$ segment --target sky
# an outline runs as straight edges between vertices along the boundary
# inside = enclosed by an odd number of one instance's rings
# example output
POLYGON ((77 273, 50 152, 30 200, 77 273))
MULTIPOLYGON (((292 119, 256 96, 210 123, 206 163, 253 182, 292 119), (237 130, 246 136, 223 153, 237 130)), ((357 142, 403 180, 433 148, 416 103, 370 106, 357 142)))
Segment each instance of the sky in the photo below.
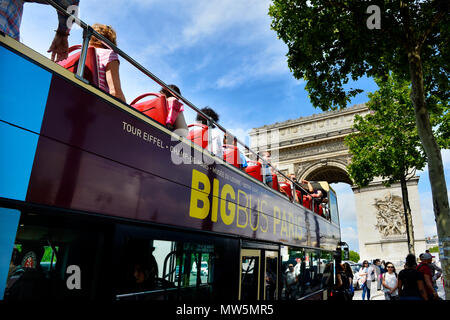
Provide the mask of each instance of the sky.
MULTIPOLYGON (((79 17, 88 24, 100 23, 110 25, 116 30, 118 47, 167 84, 176 84, 181 90, 182 95, 199 108, 210 106, 220 115, 219 123, 249 145, 248 132, 253 128, 319 113, 312 105, 305 89, 305 81, 294 78, 287 65, 287 47, 270 27, 271 20, 268 14, 269 0, 110 0, 80 0, 79 17)), ((21 27, 21 41, 35 50, 49 57, 46 52, 53 38, 57 23, 56 11, 49 6, 26 2, 21 27)), ((350 186, 341 183, 333 186, 338 196, 341 221, 342 240, 349 244, 350 250, 359 251, 354 200, 350 186)), ((160 87, 125 61, 121 60, 120 72, 122 87, 128 103, 142 93, 159 91, 160 87)), ((427 168, 417 173, 420 177, 419 184, 420 203, 426 237, 437 234, 432 207, 431 193, 427 168)), ((374 92, 378 88, 372 79, 364 78, 349 84, 365 91, 352 99, 350 105, 368 102, 367 92, 374 92)), ((75 25, 69 38, 70 45, 81 44, 82 38, 81 29, 75 25)), ((443 156, 447 187, 450 175, 450 151, 444 149, 443 156)), ((188 124, 194 122, 194 113, 185 111, 188 124)))

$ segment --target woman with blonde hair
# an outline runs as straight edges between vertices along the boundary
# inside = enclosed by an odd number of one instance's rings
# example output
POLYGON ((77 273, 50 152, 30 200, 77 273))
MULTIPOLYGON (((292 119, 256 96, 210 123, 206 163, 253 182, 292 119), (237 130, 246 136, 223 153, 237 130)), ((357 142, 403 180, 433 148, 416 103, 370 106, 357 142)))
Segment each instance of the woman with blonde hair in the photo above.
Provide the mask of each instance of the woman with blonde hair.
MULTIPOLYGON (((119 72, 119 57, 114 51, 101 41, 94 36, 92 36, 88 46, 95 47, 97 58, 97 62, 99 73, 99 87, 104 91, 109 93, 124 102, 127 102, 121 88, 119 72)), ((110 41, 115 45, 117 45, 116 37, 116 33, 111 26, 100 24, 94 24, 92 28, 110 41)))

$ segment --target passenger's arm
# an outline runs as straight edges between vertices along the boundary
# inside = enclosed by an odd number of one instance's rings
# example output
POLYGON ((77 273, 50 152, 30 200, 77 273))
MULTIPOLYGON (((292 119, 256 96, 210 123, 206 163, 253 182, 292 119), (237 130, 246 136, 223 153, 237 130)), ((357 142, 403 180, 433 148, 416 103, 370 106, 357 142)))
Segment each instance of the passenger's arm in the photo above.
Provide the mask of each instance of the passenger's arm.
POLYGON ((188 127, 185 120, 183 112, 180 112, 177 117, 174 124, 175 133, 185 138, 187 137, 188 133, 188 127))
POLYGON ((126 103, 126 100, 121 88, 120 78, 119 73, 119 61, 117 60, 116 60, 109 62, 106 68, 106 80, 109 88, 110 94, 116 97, 125 103, 126 103))

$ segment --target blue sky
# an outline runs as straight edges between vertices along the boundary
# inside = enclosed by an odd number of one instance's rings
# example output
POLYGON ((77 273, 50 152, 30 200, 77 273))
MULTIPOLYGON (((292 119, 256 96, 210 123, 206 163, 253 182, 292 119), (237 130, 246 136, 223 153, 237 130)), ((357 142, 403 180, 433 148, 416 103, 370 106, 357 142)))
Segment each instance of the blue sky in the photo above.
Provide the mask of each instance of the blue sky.
MULTIPOLYGON (((88 24, 101 23, 110 25, 116 30, 119 47, 166 83, 173 83, 179 86, 184 97, 198 107, 210 106, 219 113, 221 124, 248 144, 247 132, 252 128, 322 112, 311 105, 303 81, 294 79, 288 68, 286 60, 287 47, 270 28, 270 19, 267 14, 270 0, 131 0, 124 1, 114 0, 104 1, 80 0, 79 17, 88 24)), ((55 10, 50 7, 26 2, 21 29, 22 42, 45 55, 53 37, 57 22, 55 10)), ((342 239, 350 244, 350 249, 358 251, 356 220, 353 196, 350 186, 343 184, 334 185, 338 194, 341 218, 342 239)), ((120 69, 123 91, 129 103, 141 93, 159 91, 159 87, 122 60, 120 69)), ((426 169, 418 173, 421 177, 419 187, 421 207, 426 237, 436 234, 428 176, 426 169)), ((367 92, 375 91, 377 87, 372 79, 360 79, 355 85, 365 91, 352 100, 351 105, 368 101, 367 92)), ((69 41, 71 45, 81 43, 81 29, 73 28, 69 41)), ((447 181, 449 181, 450 153, 446 150, 443 155, 447 181)), ((188 123, 193 122, 194 115, 186 112, 188 123)))

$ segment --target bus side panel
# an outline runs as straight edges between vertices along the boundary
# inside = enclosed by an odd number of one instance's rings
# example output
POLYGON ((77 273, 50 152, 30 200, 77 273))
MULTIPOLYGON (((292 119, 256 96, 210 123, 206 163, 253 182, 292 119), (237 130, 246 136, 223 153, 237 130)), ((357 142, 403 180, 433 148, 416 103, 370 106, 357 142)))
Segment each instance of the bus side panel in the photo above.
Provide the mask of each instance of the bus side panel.
MULTIPOLYGON (((167 133, 139 119, 140 115, 131 113, 54 74, 51 83, 28 194, 27 201, 135 219, 242 236, 250 238, 289 243, 298 246, 313 246, 321 241, 322 226, 330 224, 323 219, 315 224, 311 213, 239 174, 220 162, 210 165, 192 163, 192 156, 202 157, 202 153, 188 144, 173 138, 167 133), (173 150, 180 146, 185 156, 179 158, 173 150), (208 211, 203 212, 204 205, 208 211)), ((331 232, 330 237, 337 243, 336 227, 323 229, 331 232)), ((204 160, 212 160, 208 155, 204 160)))

